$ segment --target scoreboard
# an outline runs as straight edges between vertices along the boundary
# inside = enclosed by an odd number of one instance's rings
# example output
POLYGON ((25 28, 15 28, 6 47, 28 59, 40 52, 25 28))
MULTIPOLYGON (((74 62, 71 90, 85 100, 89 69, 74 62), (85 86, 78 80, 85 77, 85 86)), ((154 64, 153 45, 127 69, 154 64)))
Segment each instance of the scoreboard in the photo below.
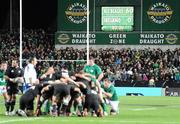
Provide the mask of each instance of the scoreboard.
MULTIPOLYGON (((130 4, 124 4, 121 2, 117 4, 112 4, 117 0, 111 0, 111 4, 110 5, 109 1, 98 0, 90 0, 90 16, 89 14, 90 20, 90 31, 131 31, 140 30, 140 22, 136 19, 134 18, 139 18, 140 20, 140 7, 139 2, 132 2, 132 0, 125 0, 130 4), (135 11, 137 11, 138 14, 135 14, 135 11)), ((86 31, 87 10, 86 0, 58 0, 58 24, 57 31, 73 31, 71 30, 78 31, 86 31)))
MULTIPOLYGON (((89 0, 90 2, 89 20, 90 38, 90 44, 99 45, 180 45, 180 15, 179 11, 180 5, 180 0, 132 0, 89 0)), ((86 33, 87 13, 87 9, 86 0, 58 0, 57 31, 55 34, 55 43, 62 45, 75 45, 73 44, 86 45, 86 33)))
POLYGON ((131 31, 133 30, 134 20, 134 7, 126 7, 122 6, 124 7, 102 7, 101 10, 101 27, 102 25, 101 30, 104 31, 131 31))

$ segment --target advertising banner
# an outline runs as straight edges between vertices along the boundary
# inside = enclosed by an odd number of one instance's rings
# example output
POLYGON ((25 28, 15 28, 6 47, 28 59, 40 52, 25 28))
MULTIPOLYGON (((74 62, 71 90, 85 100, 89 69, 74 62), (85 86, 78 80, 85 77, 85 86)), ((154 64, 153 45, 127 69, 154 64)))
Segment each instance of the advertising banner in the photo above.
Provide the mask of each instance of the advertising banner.
MULTIPOLYGON (((180 45, 180 32, 178 33, 168 32, 170 33, 149 33, 151 32, 145 33, 117 33, 111 32, 113 33, 103 32, 90 32, 89 38, 90 37, 89 43, 92 45, 180 45)), ((86 45, 86 38, 87 40, 86 32, 56 32, 55 38, 56 40, 56 45, 86 45)))

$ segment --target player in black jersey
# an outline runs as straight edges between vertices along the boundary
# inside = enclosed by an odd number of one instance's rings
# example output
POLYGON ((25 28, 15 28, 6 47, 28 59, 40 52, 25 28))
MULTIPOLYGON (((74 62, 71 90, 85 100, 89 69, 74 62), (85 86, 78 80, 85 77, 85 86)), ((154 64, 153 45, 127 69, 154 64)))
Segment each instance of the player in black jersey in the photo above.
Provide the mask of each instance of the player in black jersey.
POLYGON ((58 116, 58 105, 60 105, 62 103, 66 105, 68 105, 70 98, 70 89, 67 84, 63 83, 59 83, 55 84, 52 84, 47 86, 43 88, 42 93, 47 91, 49 90, 53 90, 52 103, 52 110, 51 112, 53 116, 58 116))
POLYGON ((47 90, 44 90, 46 89, 48 88, 44 87, 45 89, 43 89, 42 88, 41 95, 40 94, 37 98, 37 106, 35 114, 37 116, 41 115, 41 108, 43 104, 46 100, 50 100, 51 102, 53 94, 54 90, 55 89, 51 88, 47 90))
MULTIPOLYGON (((45 73, 41 75, 40 80, 41 83, 53 83, 57 80, 58 80, 62 77, 62 73, 59 71, 55 70, 53 66, 49 67, 45 73)), ((43 93, 43 95, 40 100, 39 98, 38 101, 39 103, 37 108, 36 111, 36 116, 38 116, 42 113, 45 114, 49 114, 50 110, 51 100, 49 98, 53 97, 52 96, 51 92, 49 96, 48 93, 45 93, 45 98, 43 93), (44 105, 44 112, 39 111, 42 109, 40 109, 43 103, 44 105), (47 96, 49 97, 46 97, 47 96)), ((50 92, 49 90, 48 92, 50 92)))
MULTIPOLYGON (((79 85, 66 74, 65 76, 62 71, 55 71, 53 67, 49 67, 51 68, 48 68, 47 72, 42 75, 40 79, 41 79, 41 82, 47 82, 51 84, 57 84, 61 83, 70 84, 72 83, 77 86, 79 85)), ((42 105, 45 101, 46 104, 45 100, 49 99, 51 95, 47 95, 47 94, 45 91, 46 96, 45 94, 45 98, 44 95, 43 97, 44 93, 43 94, 41 97, 41 100, 40 98, 36 113, 37 117, 40 113, 40 109, 42 105), (49 97, 46 97, 47 96, 49 97)), ((47 92, 51 92, 52 90, 53 89, 47 91, 47 92)))
POLYGON ((62 76, 61 72, 55 71, 53 67, 49 67, 47 71, 43 74, 42 75, 40 78, 41 83, 42 82, 45 82, 59 80, 62 76))
MULTIPOLYGON (((84 111, 85 112, 81 112, 82 115, 84 113, 84 116, 86 116, 90 108, 94 110, 94 115, 99 115, 99 97, 100 91, 101 91, 99 82, 96 79, 92 78, 91 78, 83 72, 80 72, 75 74, 76 79, 75 81, 80 85, 80 89, 83 94, 84 97, 80 97, 82 98, 81 101, 85 101, 80 105, 84 104, 84 111), (96 92, 96 88, 98 89, 96 92), (84 98, 86 99, 83 99, 84 98)), ((79 110, 76 112, 79 113, 79 110)))
MULTIPOLYGON (((87 93, 85 97, 85 102, 83 108, 83 116, 87 116, 89 111, 90 111, 90 109, 94 110, 92 112, 92 116, 97 116, 101 117, 103 114, 100 107, 100 102, 99 98, 100 100, 99 94, 101 94, 100 88, 97 88, 99 90, 96 90, 96 87, 95 85, 92 86, 94 87, 90 86, 90 88, 87 93)), ((97 83, 96 80, 95 81, 91 81, 91 84, 92 85, 92 83, 97 83)))
POLYGON ((8 68, 5 74, 5 78, 7 82, 7 90, 8 98, 6 104, 7 113, 8 111, 10 116, 11 115, 15 114, 14 109, 14 108, 16 101, 16 95, 18 92, 18 83, 23 83, 23 70, 20 68, 19 68, 17 60, 12 60, 11 66, 9 67, 8 68))
POLYGON ((29 87, 31 88, 24 93, 26 94, 23 94, 20 98, 19 105, 20 103, 19 110, 17 112, 19 115, 24 116, 31 116, 35 113, 33 113, 34 107, 34 99, 39 96, 41 96, 41 91, 43 88, 44 87, 48 85, 49 84, 38 84, 34 86, 29 87))
MULTIPOLYGON (((71 116, 71 108, 74 102, 75 103, 80 107, 81 107, 81 112, 82 110, 82 105, 81 92, 79 88, 80 87, 75 86, 77 85, 72 84, 68 84, 69 89, 70 87, 70 92, 71 98, 68 105, 66 110, 66 114, 67 116, 71 116)), ((81 115, 80 113, 79 116, 81 115)))

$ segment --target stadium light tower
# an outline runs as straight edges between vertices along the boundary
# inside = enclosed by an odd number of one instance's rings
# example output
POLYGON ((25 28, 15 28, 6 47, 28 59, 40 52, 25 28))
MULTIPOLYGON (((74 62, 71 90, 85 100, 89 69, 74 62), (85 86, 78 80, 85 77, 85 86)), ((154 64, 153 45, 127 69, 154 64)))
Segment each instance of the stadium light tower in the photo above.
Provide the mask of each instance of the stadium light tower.
POLYGON ((20 68, 22 68, 22 0, 20 0, 20 48, 19 46, 20 55, 19 56, 20 68))
POLYGON ((87 65, 89 62, 89 0, 87 0, 87 33, 86 31, 87 35, 87 48, 86 46, 87 50, 87 65))

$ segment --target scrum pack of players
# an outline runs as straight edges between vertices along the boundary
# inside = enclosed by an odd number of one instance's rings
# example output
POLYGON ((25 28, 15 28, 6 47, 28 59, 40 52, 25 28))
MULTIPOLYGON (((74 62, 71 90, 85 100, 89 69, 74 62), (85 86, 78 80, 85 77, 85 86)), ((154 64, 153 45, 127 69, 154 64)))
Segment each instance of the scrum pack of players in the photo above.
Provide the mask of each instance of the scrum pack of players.
MULTIPOLYGON (((53 116, 64 115, 70 116, 71 114, 71 109, 73 105, 76 105, 78 109, 77 111, 77 115, 80 116, 88 116, 88 114, 91 110, 92 115, 95 116, 103 116, 103 111, 100 106, 100 104, 102 101, 102 93, 100 83, 94 78, 89 74, 83 73, 84 72, 79 72, 70 77, 68 76, 64 76, 63 73, 55 72, 49 79, 49 75, 43 75, 41 78, 41 83, 33 86, 22 95, 20 99, 20 107, 18 111, 16 112, 20 115, 25 116, 32 116, 34 111, 34 101, 37 96, 37 107, 35 111, 35 115, 37 116, 41 115, 41 108, 43 104, 46 100, 50 100, 52 105, 50 110, 50 114, 53 116)), ((52 66, 48 69, 53 70, 52 66)))
MULTIPOLYGON (((111 105, 111 109, 110 114, 118 114, 118 104, 119 104, 117 95, 113 85, 111 83, 107 77, 104 77, 100 85, 99 78, 101 80, 103 76, 101 75, 102 73, 101 69, 95 64, 93 58, 92 60, 91 66, 85 66, 83 70, 75 73, 69 76, 66 69, 59 72, 55 72, 53 67, 50 67, 45 74, 40 77, 40 83, 32 86, 20 97, 19 104, 19 108, 15 113, 21 116, 40 116, 42 113, 41 108, 45 101, 50 101, 51 105, 49 113, 53 116, 57 116, 61 115, 72 116, 72 105, 76 110, 76 114, 79 116, 88 116, 90 113, 93 116, 97 116, 102 117, 103 115, 107 115, 107 113, 105 101, 111 105), (34 103, 36 103, 36 107, 34 110, 34 103), (95 72, 98 76, 93 75, 95 72)), ((13 114, 15 103, 15 96, 18 90, 17 91, 18 82, 22 82, 21 78, 22 80, 23 72, 18 66, 16 61, 12 61, 12 67, 7 69, 4 77, 8 83, 6 87, 7 91, 7 98, 5 98, 6 114, 7 115, 13 114)), ((90 61, 91 63, 91 58, 90 61)))

